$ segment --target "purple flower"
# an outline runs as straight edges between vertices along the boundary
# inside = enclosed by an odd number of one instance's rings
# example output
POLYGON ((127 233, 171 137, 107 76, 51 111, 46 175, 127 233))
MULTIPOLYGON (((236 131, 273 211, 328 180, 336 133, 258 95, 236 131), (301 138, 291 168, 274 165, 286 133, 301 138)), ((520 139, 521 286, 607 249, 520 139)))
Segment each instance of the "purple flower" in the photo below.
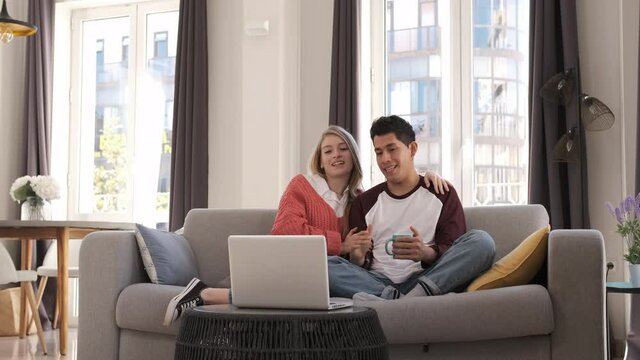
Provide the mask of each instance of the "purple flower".
POLYGON ((612 216, 616 216, 615 212, 615 208, 613 206, 611 202, 607 201, 605 204, 607 208, 612 216))
POLYGON ((615 215, 618 222, 618 223, 622 224, 624 220, 622 212, 620 208, 615 208, 615 215))
POLYGON ((634 217, 635 213, 635 206, 636 208, 635 200, 633 196, 628 196, 625 200, 625 212, 628 217, 634 217))

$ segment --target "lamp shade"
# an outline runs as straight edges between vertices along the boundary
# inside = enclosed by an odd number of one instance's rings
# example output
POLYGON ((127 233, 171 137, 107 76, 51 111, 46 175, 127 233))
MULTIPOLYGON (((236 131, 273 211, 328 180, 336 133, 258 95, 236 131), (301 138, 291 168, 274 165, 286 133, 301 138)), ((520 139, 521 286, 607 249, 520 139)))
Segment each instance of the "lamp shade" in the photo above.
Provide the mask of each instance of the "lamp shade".
POLYGON ((540 90, 540 96, 546 100, 564 105, 568 105, 568 104, 573 96, 574 78, 573 69, 569 69, 556 74, 546 81, 542 88, 540 90))
POLYGON ((612 127, 615 121, 615 117, 609 107, 600 100, 586 94, 582 94, 581 99, 581 107, 580 105, 582 120, 586 129, 592 131, 599 131, 606 130, 612 127))
POLYGON ((29 23, 18 20, 13 19, 9 14, 7 10, 6 4, 6 0, 3 0, 2 7, 0 14, 0 41, 7 43, 12 40, 14 36, 29 36, 35 34, 38 30, 37 26, 33 25, 29 23))

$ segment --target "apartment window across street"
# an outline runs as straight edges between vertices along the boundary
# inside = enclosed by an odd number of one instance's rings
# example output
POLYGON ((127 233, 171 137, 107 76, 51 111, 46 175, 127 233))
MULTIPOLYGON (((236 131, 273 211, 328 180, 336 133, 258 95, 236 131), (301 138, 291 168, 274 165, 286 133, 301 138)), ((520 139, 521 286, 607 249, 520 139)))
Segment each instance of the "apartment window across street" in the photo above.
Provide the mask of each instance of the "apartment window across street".
MULTIPOLYGON (((372 74, 384 74, 372 83, 372 114, 396 114, 411 122, 416 132, 419 149, 414 163, 421 173, 431 168, 453 181, 465 205, 522 204, 527 202, 528 150, 528 50, 529 2, 512 0, 372 0, 372 39, 384 39, 386 47, 373 48, 372 59, 383 56, 385 61, 373 62, 372 74)), ((373 183, 383 180, 380 173, 375 171, 373 183)))
POLYGON ((162 31, 164 32, 158 32, 154 33, 154 57, 167 57, 167 46, 168 42, 167 41, 168 36, 166 31, 162 31))
POLYGON ((128 63, 129 43, 129 38, 128 36, 124 36, 123 38, 122 36, 122 54, 121 61, 123 62, 123 66, 126 63, 128 63))
POLYGON ((80 219, 134 221, 165 230, 168 224, 173 100, 178 21, 178 1, 152 1, 126 6, 100 7, 72 11, 70 106, 69 188, 68 219, 80 219))

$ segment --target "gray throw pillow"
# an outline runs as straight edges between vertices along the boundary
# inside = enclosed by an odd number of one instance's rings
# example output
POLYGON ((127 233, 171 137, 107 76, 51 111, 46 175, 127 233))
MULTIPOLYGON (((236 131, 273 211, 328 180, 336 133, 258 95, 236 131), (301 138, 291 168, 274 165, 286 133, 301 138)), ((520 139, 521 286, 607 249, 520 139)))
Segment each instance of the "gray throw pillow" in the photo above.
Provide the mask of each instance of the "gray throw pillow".
POLYGON ((136 237, 144 265, 147 273, 152 283, 159 284, 184 286, 188 284, 193 277, 198 277, 196 262, 192 249, 186 239, 181 235, 149 228, 136 223, 136 237))

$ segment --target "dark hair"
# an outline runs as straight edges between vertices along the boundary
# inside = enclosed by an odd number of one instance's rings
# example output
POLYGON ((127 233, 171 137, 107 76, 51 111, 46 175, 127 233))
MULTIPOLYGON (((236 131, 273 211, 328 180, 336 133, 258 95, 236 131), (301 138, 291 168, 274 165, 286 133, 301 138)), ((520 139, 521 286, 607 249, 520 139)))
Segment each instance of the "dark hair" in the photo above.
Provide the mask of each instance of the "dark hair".
POLYGON ((397 139, 409 147, 410 143, 415 141, 415 132, 411 124, 402 118, 396 115, 391 115, 389 116, 384 116, 380 117, 373 122, 370 129, 370 134, 372 141, 375 136, 385 135, 389 133, 394 133, 397 139))

